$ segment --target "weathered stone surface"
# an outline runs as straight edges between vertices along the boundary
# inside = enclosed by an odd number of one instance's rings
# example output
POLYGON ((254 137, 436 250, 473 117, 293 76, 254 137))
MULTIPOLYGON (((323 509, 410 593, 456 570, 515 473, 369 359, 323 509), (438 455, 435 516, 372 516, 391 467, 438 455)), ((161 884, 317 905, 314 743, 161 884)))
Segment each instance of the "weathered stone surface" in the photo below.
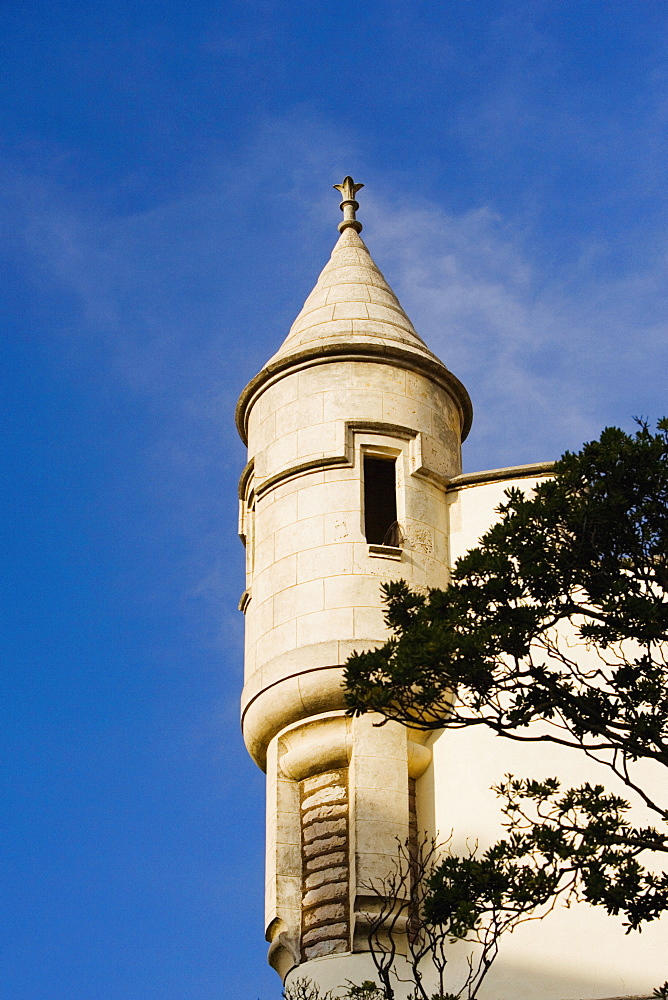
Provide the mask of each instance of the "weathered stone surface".
POLYGON ((330 954, 343 953, 349 950, 349 948, 347 940, 340 940, 336 939, 331 941, 323 941, 307 947, 304 950, 304 954, 307 960, 325 956, 330 954))
POLYGON ((345 818, 332 820, 321 822, 317 822, 306 828, 303 833, 304 841, 308 843, 317 838, 345 833, 347 824, 345 818))
POLYGON ((303 907, 309 907, 327 901, 348 895, 347 894, 348 887, 347 882, 328 884, 315 889, 309 890, 303 895, 303 907))
POLYGON ((308 876, 305 881, 305 885, 307 889, 316 888, 321 885, 332 882, 339 882, 347 879, 347 867, 332 867, 316 872, 308 876))
POLYGON ((334 817, 338 818, 347 815, 347 803, 344 803, 326 806, 320 806, 306 812, 303 816, 303 821, 305 826, 315 821, 334 817))
POLYGON ((336 784, 321 788, 309 794, 305 794, 302 801, 302 809, 306 810, 317 806, 335 802, 344 801, 347 797, 345 785, 336 784))
POLYGON ((305 843, 303 847, 303 854, 308 858, 318 855, 320 855, 324 852, 337 848, 346 847, 347 839, 345 835, 337 835, 315 840, 310 843, 305 843))
POLYGON ((322 940, 329 940, 336 938, 343 940, 347 939, 347 924, 342 922, 333 924, 329 924, 312 929, 304 934, 303 939, 304 946, 306 946, 322 940))
POLYGON ((306 861, 306 866, 307 871, 315 871, 332 866, 345 865, 347 858, 346 852, 340 851, 318 855, 306 861))
POLYGON ((310 927, 321 924, 340 921, 346 917, 346 906, 342 903, 329 903, 317 907, 304 913, 304 927, 310 927))
POLYGON ((345 773, 339 770, 335 771, 330 771, 309 777, 304 780, 303 785, 304 793, 308 794, 325 786, 329 786, 337 784, 345 788, 345 773))

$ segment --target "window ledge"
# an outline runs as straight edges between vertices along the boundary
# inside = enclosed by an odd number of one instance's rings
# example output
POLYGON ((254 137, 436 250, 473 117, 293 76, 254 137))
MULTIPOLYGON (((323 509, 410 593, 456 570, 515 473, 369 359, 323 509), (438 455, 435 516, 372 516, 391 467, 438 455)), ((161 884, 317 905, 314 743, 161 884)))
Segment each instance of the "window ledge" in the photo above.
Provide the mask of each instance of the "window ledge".
POLYGON ((398 547, 379 544, 369 544, 368 549, 370 557, 382 558, 400 561, 402 556, 402 548, 398 547))

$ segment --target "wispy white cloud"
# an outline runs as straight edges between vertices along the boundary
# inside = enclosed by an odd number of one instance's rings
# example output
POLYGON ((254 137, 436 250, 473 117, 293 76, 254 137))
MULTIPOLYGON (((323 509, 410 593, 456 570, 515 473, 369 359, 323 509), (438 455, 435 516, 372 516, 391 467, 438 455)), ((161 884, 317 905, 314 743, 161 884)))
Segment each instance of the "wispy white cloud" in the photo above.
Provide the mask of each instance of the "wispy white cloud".
POLYGON ((518 232, 511 223, 485 208, 455 216, 424 202, 417 208, 372 197, 364 208, 373 252, 415 324, 431 347, 466 384, 474 401, 474 427, 467 449, 468 468, 497 466, 553 458, 598 432, 606 422, 619 422, 628 427, 634 414, 661 415, 665 406, 665 373, 668 368, 668 309, 665 254, 647 258, 640 267, 611 277, 603 264, 597 271, 590 262, 576 259, 570 269, 553 269, 539 233, 518 232))
MULTIPOLYGON (((29 175, 7 165, 1 168, 7 234, 5 249, 45 301, 59 293, 69 300, 42 329, 60 348, 60 364, 74 363, 82 379, 117 381, 171 414, 156 432, 151 461, 172 497, 182 491, 177 506, 206 541, 220 496, 234 493, 233 479, 244 458, 231 420, 236 393, 277 347, 324 264, 336 236, 336 197, 329 185, 350 171, 365 180, 361 214, 371 251, 428 344, 466 384, 474 402, 475 422, 465 453, 468 469, 552 458, 613 422, 628 425, 634 413, 655 417, 663 413, 668 342, 664 252, 655 232, 646 232, 643 258, 610 262, 611 252, 599 234, 576 238, 570 261, 556 260, 540 227, 540 217, 506 218, 488 206, 454 213, 412 191, 409 165, 404 174, 388 173, 352 131, 345 134, 307 105, 281 116, 264 118, 246 146, 229 155, 213 151, 188 194, 142 212, 115 215, 46 176, 29 175)), ((216 605, 227 582, 207 564, 207 541, 195 546, 189 591, 216 605)))

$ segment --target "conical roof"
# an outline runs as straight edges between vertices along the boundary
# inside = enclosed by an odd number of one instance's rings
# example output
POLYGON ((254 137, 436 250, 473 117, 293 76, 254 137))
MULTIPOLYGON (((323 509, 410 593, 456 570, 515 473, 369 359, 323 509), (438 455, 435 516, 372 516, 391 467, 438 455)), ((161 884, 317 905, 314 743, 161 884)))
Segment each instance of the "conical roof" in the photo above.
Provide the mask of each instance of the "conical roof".
POLYGON ((287 337, 271 362, 308 347, 350 343, 401 344, 435 358, 418 334, 369 252, 358 232, 352 228, 345 228, 334 248, 329 261, 321 273, 315 286, 294 322, 287 337))
POLYGON ((384 363, 419 371, 448 390, 459 406, 462 416, 462 440, 467 436, 472 417, 471 402, 465 387, 428 348, 416 331, 359 235, 361 225, 355 218, 354 211, 358 206, 353 196, 361 185, 353 186, 352 178, 345 178, 343 186, 335 185, 344 195, 344 220, 340 226, 341 234, 328 261, 280 348, 242 392, 237 407, 237 423, 242 439, 246 441, 248 411, 267 386, 292 370, 344 357, 353 360, 373 358, 384 363))

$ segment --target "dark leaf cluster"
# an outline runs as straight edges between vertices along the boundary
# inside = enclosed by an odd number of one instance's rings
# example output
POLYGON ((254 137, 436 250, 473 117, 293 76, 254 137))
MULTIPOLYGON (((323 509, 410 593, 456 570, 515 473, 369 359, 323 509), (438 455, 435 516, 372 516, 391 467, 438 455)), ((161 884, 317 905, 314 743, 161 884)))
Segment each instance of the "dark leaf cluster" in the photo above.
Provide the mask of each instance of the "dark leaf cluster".
MULTIPOLYGON (((346 667, 347 700, 351 713, 378 712, 383 717, 426 729, 482 726, 515 741, 546 741, 572 748, 607 766, 665 823, 668 818, 668 802, 638 776, 637 761, 668 767, 668 420, 663 419, 654 434, 643 421, 632 436, 614 427, 555 464, 553 477, 540 482, 530 493, 509 489, 497 523, 455 564, 449 589, 416 594, 402 580, 383 587, 392 638, 380 649, 351 656, 346 667)), ((507 777, 496 790, 502 800, 507 836, 484 853, 462 858, 447 856, 431 871, 422 909, 424 920, 456 938, 471 938, 493 924, 497 934, 531 915, 549 910, 560 897, 584 899, 624 918, 630 931, 668 911, 668 876, 659 862, 668 852, 668 836, 654 827, 633 827, 628 816, 629 803, 595 784, 562 791, 556 778, 538 782, 507 777)), ((658 999, 668 996, 667 983, 654 993, 658 999)))
MULTIPOLYGON (((402 580, 383 587, 392 637, 381 649, 352 655, 346 666, 347 701, 352 712, 376 711, 389 718, 430 729, 482 725, 516 740, 547 739, 599 755, 633 788, 629 765, 642 758, 668 765, 668 454, 668 421, 663 420, 654 434, 642 423, 634 436, 612 427, 576 454, 567 453, 555 464, 553 477, 539 483, 530 495, 511 488, 499 511, 500 519, 454 567, 449 589, 415 594, 402 580), (573 640, 579 642, 587 658, 573 652, 573 640), (535 721, 549 723, 538 732, 535 721)), ((665 805, 650 801, 650 805, 663 814, 665 805)))

